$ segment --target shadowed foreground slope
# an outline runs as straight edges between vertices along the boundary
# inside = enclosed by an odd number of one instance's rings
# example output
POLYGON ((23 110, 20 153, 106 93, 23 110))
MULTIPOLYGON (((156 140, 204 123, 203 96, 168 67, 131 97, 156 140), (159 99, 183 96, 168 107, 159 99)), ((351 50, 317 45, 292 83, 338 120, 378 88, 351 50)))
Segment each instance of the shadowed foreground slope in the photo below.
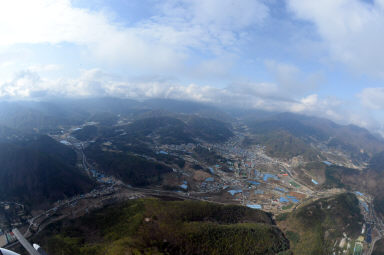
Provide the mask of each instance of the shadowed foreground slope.
POLYGON ((276 254, 289 248, 289 243, 280 230, 274 225, 270 215, 264 212, 239 206, 226 206, 203 202, 193 201, 164 201, 156 199, 141 199, 127 202, 123 204, 108 207, 94 212, 76 220, 60 222, 50 226, 36 238, 47 250, 50 255, 81 254, 106 254, 110 255, 129 254, 276 254))
POLYGON ((40 136, 32 139, 26 142, 16 143, 0 143, 0 199, 8 201, 16 201, 34 207, 41 207, 47 205, 47 203, 62 199, 90 191, 93 186, 92 181, 84 175, 75 167, 76 159, 76 155, 74 151, 46 136, 40 136))

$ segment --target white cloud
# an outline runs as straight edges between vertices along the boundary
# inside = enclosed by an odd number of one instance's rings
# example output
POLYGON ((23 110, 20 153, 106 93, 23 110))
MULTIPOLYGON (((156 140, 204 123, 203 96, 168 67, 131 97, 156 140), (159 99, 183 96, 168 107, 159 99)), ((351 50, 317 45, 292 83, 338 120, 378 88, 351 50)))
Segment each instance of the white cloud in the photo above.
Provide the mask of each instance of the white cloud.
POLYGON ((47 89, 48 88, 43 88, 40 77, 37 73, 35 73, 28 71, 22 71, 16 75, 14 79, 1 85, 0 86, 0 97, 11 98, 28 98, 32 96, 34 92, 47 89))
POLYGON ((298 103, 292 105, 291 110, 291 111, 296 112, 303 112, 311 110, 313 110, 313 107, 317 107, 318 105, 318 95, 314 94, 310 95, 301 99, 298 103))
POLYGON ((307 74, 303 72, 296 66, 290 64, 277 62, 272 60, 267 60, 265 63, 268 70, 274 77, 276 83, 280 85, 281 93, 290 97, 295 96, 299 96, 307 93, 314 90, 324 79, 320 73, 311 73, 307 74))
POLYGON ((209 47, 217 47, 217 44, 224 46, 232 46, 237 41, 244 31, 243 30, 251 26, 260 24, 269 16, 269 9, 262 1, 258 0, 170 0, 166 1, 161 1, 160 8, 165 15, 155 18, 156 23, 169 25, 179 31, 193 31, 192 36, 205 36, 194 38, 194 45, 201 47, 208 43, 214 45, 205 45, 209 47))
POLYGON ((384 88, 366 88, 362 90, 362 92, 357 96, 360 98, 362 105, 370 109, 375 110, 383 110, 384 108, 384 88))
POLYGON ((61 69, 62 68, 58 65, 54 64, 49 64, 45 65, 32 65, 27 68, 29 71, 34 72, 38 72, 36 73, 42 72, 46 72, 57 71, 61 69))
POLYGON ((191 100, 222 105, 251 108, 256 108, 274 111, 281 111, 306 112, 318 110, 318 105, 323 102, 318 99, 317 95, 311 95, 297 100, 281 93, 281 86, 274 83, 233 83, 225 88, 217 88, 209 85, 203 86, 195 84, 181 85, 177 81, 156 79, 139 80, 131 82, 123 81, 98 69, 93 69, 89 70, 84 70, 78 78, 71 79, 67 78, 55 79, 51 79, 41 78, 37 73, 30 71, 19 72, 12 80, 0 85, 0 97, 7 98, 27 98, 53 96, 78 97, 103 96, 113 96, 131 98, 168 98, 184 100, 191 100))
POLYGON ((381 49, 384 44, 384 34, 381 32, 384 25, 384 5, 382 0, 375 0, 371 3, 360 0, 326 0, 318 1, 296 0, 287 0, 289 8, 293 11, 298 18, 306 20, 314 24, 319 34, 328 46, 332 58, 362 73, 380 77, 384 77, 384 51, 381 49))
MULTIPOLYGON (((80 76, 76 78, 47 79, 31 71, 24 71, 16 74, 14 78, 0 85, 0 99, 42 99, 48 97, 84 97, 109 96, 138 99, 157 98, 163 98, 185 100, 191 100, 225 106, 236 107, 253 108, 281 112, 286 111, 328 118, 339 123, 351 123, 374 130, 379 130, 379 124, 368 114, 351 110, 352 106, 334 98, 322 98, 316 94, 305 95, 298 98, 282 94, 280 85, 273 83, 233 83, 225 88, 219 88, 207 85, 203 86, 194 84, 183 85, 174 80, 154 78, 150 78, 128 82, 97 69, 83 70, 80 76)), ((373 104, 366 105, 375 109, 384 109, 384 89, 366 89, 359 95, 362 100, 373 104)))
POLYGON ((17 73, 14 78, 0 85, 0 98, 24 99, 37 98, 42 98, 52 96, 77 97, 99 96, 108 95, 114 95, 112 90, 120 83, 113 80, 113 76, 104 73, 98 69, 84 70, 78 78, 74 79, 67 78, 49 79, 42 77, 36 72, 29 69, 28 70, 17 73))
POLYGON ((56 44, 67 42, 88 47, 90 55, 104 62, 112 64, 125 64, 131 67, 153 71, 163 71, 168 70, 179 71, 184 68, 186 62, 196 55, 196 51, 202 51, 211 55, 214 61, 218 58, 225 57, 236 48, 237 43, 243 36, 244 29, 253 25, 260 24, 268 15, 268 8, 259 0, 178 0, 158 1, 158 13, 149 19, 127 26, 112 21, 109 14, 101 11, 92 11, 85 9, 73 7, 70 0, 14 0, 0 2, 0 47, 18 44, 38 44, 43 43, 56 44))
POLYGON ((376 120, 372 114, 361 109, 356 108, 357 104, 354 102, 342 101, 338 99, 333 97, 321 98, 316 94, 312 94, 307 96, 300 99, 298 103, 294 103, 288 106, 287 111, 319 117, 329 119, 337 123, 342 124, 353 124, 362 127, 366 128, 374 132, 382 133, 382 125, 376 120))
MULTIPOLYGON (((235 30, 245 28, 251 25, 261 23, 265 19, 268 14, 269 10, 261 1, 249 0, 234 1, 232 0, 182 0, 181 2, 187 6, 182 14, 183 16, 189 14, 194 23, 204 26, 208 24, 223 29, 235 30)), ((170 1, 172 2, 177 4, 177 1, 170 1)))
POLYGON ((277 96, 279 92, 279 88, 276 84, 272 83, 257 83, 247 82, 245 83, 233 83, 228 86, 227 89, 228 90, 234 93, 239 94, 247 94, 251 96, 257 96, 267 98, 277 96))

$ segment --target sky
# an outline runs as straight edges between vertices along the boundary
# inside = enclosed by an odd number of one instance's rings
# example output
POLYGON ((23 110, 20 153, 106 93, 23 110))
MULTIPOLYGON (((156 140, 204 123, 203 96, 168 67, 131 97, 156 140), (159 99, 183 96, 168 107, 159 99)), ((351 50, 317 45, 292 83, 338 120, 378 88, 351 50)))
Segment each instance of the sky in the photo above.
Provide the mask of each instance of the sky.
POLYGON ((166 98, 195 101, 233 107, 254 108, 273 111, 286 111, 328 118, 339 123, 359 125, 384 135, 384 0, 325 0, 319 1, 297 0, 13 0, 0 2, 0 100, 41 100, 53 97, 89 97, 112 96, 140 99, 153 98, 166 98))

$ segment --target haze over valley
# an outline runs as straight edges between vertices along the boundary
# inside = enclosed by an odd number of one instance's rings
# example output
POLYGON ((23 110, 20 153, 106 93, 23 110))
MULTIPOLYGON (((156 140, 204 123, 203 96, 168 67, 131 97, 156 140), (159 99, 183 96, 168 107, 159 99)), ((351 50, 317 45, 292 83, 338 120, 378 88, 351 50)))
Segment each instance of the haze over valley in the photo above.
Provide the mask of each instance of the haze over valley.
POLYGON ((294 0, 273 1, 255 0, 92 0, 13 0, 0 4, 0 254, 64 255, 197 254, 360 255, 384 255, 384 58, 383 53, 384 3, 380 0, 332 0, 316 1, 294 0))
MULTIPOLYGON (((17 226, 25 235, 43 245, 50 254, 59 254, 62 249, 81 254, 100 246, 101 251, 120 249, 180 252, 223 253, 229 243, 241 240, 218 239, 223 243, 215 248, 209 245, 209 235, 204 237, 206 227, 217 229, 228 223, 228 231, 238 231, 245 234, 247 229, 263 225, 262 229, 255 232, 249 243, 242 243, 243 251, 233 251, 229 253, 252 253, 252 246, 269 226, 259 222, 258 216, 263 210, 276 236, 268 241, 262 253, 291 252, 295 254, 351 252, 356 248, 368 251, 382 237, 383 195, 383 166, 384 139, 365 129, 351 125, 339 125, 327 119, 287 113, 234 109, 228 110, 200 103, 160 99, 140 101, 114 98, 93 98, 35 102, 15 101, 3 103, 5 109, 13 115, 4 114, 0 121, 2 127, 0 148, 2 202, 5 209, 0 228, 8 231, 17 226), (159 240, 181 238, 189 231, 199 240, 207 240, 207 244, 176 242, 147 243, 148 236, 135 236, 133 243, 121 244, 122 238, 147 228, 146 222, 156 229, 167 222, 166 215, 175 213, 181 217, 190 211, 172 212, 183 203, 194 203, 205 208, 200 217, 209 219, 213 223, 197 220, 196 230, 185 225, 180 233, 173 229, 174 237, 164 237, 161 229, 153 230, 159 240), (74 221, 78 224, 98 215, 121 212, 120 205, 129 211, 118 217, 144 217, 130 227, 132 232, 121 232, 117 229, 109 229, 117 235, 111 239, 104 236, 104 223, 96 229, 83 231, 101 231, 95 240, 85 238, 86 232, 73 235, 68 229, 66 221, 74 221), (219 217, 232 217, 228 210, 239 210, 249 216, 221 221, 204 213, 212 214, 210 206, 215 206, 219 217), (171 210, 163 216, 148 216, 145 209, 153 203, 171 210), (133 216, 131 206, 139 206, 141 216, 133 216)), ((13 240, 5 238, 6 242, 12 244, 13 240)))

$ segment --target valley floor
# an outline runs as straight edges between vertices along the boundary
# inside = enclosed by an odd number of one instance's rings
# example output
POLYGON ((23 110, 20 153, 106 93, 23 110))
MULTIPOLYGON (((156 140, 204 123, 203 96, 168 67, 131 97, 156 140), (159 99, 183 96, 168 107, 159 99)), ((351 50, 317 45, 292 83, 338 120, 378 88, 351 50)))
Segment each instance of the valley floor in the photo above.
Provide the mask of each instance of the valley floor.
MULTIPOLYGON (((56 140, 75 149, 79 158, 79 164, 89 177, 94 179, 99 183, 99 187, 89 193, 80 195, 61 201, 57 201, 52 208, 41 212, 32 212, 32 216, 28 220, 28 224, 21 228, 27 237, 31 238, 42 231, 51 224, 64 219, 74 219, 86 215, 95 210, 118 202, 146 197, 171 197, 183 200, 196 200, 213 202, 219 204, 229 204, 240 205, 273 213, 277 219, 289 214, 293 214, 305 206, 313 204, 322 199, 328 199, 349 191, 342 189, 325 189, 321 187, 324 180, 305 172, 305 179, 296 172, 296 166, 300 164, 302 159, 298 158, 293 161, 286 161, 271 157, 266 154, 263 146, 257 146, 246 147, 242 146, 244 136, 238 134, 224 144, 210 144, 206 143, 174 145, 161 145, 153 149, 158 153, 182 158, 186 162, 183 168, 173 168, 173 173, 164 175, 162 183, 158 185, 150 185, 145 188, 136 188, 126 184, 112 175, 108 175, 106 169, 101 169, 91 160, 87 159, 84 149, 89 146, 89 142, 82 142, 73 137, 71 133, 74 129, 82 127, 74 127, 66 133, 51 136, 56 140), (219 163, 211 164, 203 160, 198 160, 192 156, 200 147, 209 152, 213 152, 222 159, 219 163), (194 164, 199 164, 205 171, 193 169, 194 164), (166 191, 164 187, 172 187, 166 191)), ((359 202, 359 207, 364 217, 363 222, 352 222, 361 225, 361 234, 357 236, 349 236, 344 232, 332 238, 332 254, 339 254, 368 255, 372 254, 375 242, 381 239, 384 229, 383 223, 378 219, 373 208, 372 197, 358 191, 354 193, 359 202)), ((286 233, 289 240, 294 241, 295 235, 286 233)), ((113 140, 104 143, 104 147, 109 147, 113 144, 113 140)), ((150 160, 157 160, 144 155, 137 155, 150 160)), ((285 226, 279 222, 283 230, 285 226)), ((328 161, 323 164, 333 164, 328 161)))

